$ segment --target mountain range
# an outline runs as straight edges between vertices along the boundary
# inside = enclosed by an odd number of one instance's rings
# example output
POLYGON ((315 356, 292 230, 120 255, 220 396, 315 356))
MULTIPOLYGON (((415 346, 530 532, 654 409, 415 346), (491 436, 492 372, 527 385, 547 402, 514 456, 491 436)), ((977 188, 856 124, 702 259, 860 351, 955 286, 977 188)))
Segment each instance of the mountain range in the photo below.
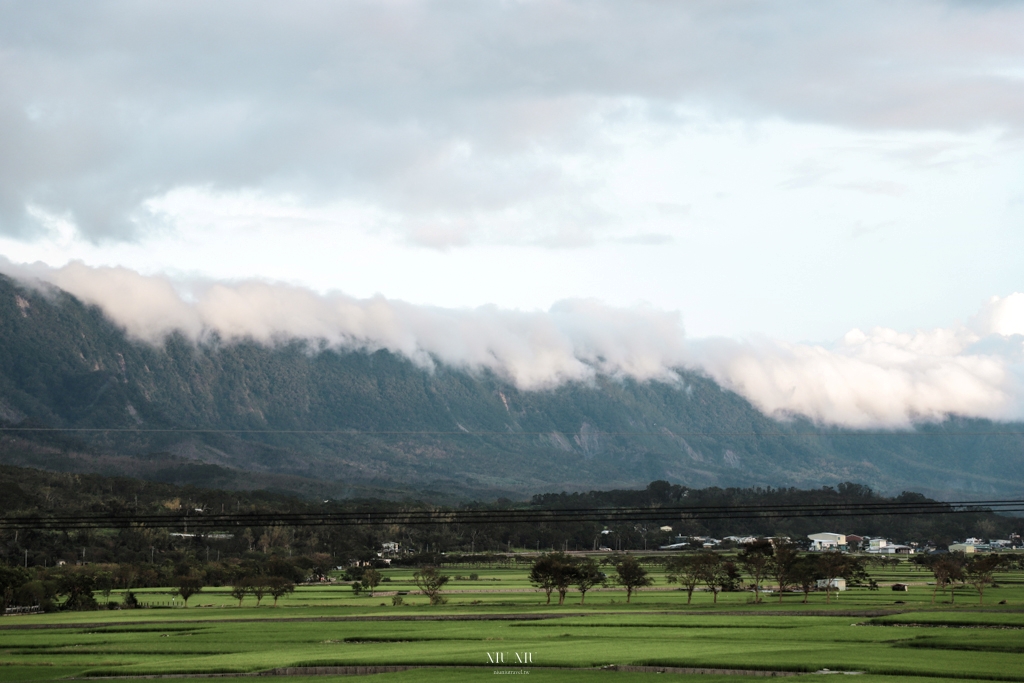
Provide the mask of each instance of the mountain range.
POLYGON ((210 338, 198 344, 173 333, 160 345, 135 340, 93 307, 54 287, 22 283, 0 275, 0 463, 55 470, 125 474, 163 481, 235 488, 260 488, 324 497, 376 495, 448 499, 522 498, 537 492, 642 487, 654 479, 695 487, 812 487, 857 481, 885 494, 911 490, 949 499, 1016 496, 1024 493, 1024 424, 952 417, 903 430, 861 431, 816 424, 799 417, 778 419, 762 414, 746 400, 696 371, 679 369, 677 382, 643 382, 609 376, 526 392, 499 375, 436 364, 430 369, 392 352, 343 349, 304 339, 280 339, 273 344, 210 338))

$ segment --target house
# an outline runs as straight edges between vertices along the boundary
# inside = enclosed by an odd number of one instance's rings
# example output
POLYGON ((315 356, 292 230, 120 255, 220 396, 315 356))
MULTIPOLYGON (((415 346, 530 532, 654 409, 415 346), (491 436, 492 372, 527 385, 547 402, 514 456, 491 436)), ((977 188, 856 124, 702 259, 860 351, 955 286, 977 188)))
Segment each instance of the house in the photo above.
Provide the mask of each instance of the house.
POLYGON ((840 550, 846 550, 847 546, 846 535, 840 534, 823 532, 823 533, 810 534, 808 537, 811 541, 811 545, 810 550, 815 551, 840 550))
POLYGON ((395 542, 383 542, 382 545, 382 554, 398 554, 400 548, 399 543, 395 542))
POLYGON ((891 543, 882 549, 882 554, 894 554, 909 555, 915 553, 915 549, 911 546, 899 544, 891 544, 891 543))
POLYGON ((868 540, 868 545, 867 552, 876 554, 883 553, 885 548, 890 545, 891 542, 883 538, 872 538, 868 540))
POLYGON ((954 544, 950 544, 948 547, 949 552, 961 552, 967 554, 972 554, 976 552, 976 549, 974 545, 970 543, 956 543, 954 544))
POLYGON ((853 534, 847 534, 846 537, 847 544, 849 548, 860 548, 862 543, 866 538, 859 535, 853 534))
POLYGON ((758 538, 754 536, 727 536, 722 540, 726 541, 730 541, 738 545, 743 545, 750 544, 756 542, 758 538))
POLYGON ((711 548, 721 543, 720 540, 708 537, 700 536, 689 536, 677 535, 674 540, 676 544, 688 543, 693 546, 700 545, 705 548, 711 548))
MULTIPOLYGON (((847 586, 845 578, 835 578, 831 580, 831 589, 839 591, 847 591, 847 586)), ((825 579, 819 579, 817 582, 817 588, 821 590, 825 590, 829 582, 825 579)))

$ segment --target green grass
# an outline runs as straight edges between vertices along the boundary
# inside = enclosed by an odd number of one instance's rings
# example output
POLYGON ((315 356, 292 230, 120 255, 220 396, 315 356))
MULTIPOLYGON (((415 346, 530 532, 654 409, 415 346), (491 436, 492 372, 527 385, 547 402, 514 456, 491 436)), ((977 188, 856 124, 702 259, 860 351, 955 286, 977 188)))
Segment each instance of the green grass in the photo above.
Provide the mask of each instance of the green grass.
MULTIPOLYGON (((379 681, 476 680, 495 676, 485 653, 506 652, 506 669, 514 652, 532 652, 529 680, 630 681, 649 674, 573 669, 614 665, 634 665, 814 672, 824 668, 865 672, 857 681, 1024 680, 1024 583, 1018 575, 999 575, 1000 587, 987 590, 984 608, 968 590, 959 591, 954 605, 940 594, 933 606, 928 575, 903 567, 877 580, 915 583, 907 593, 852 589, 826 605, 824 594, 813 594, 806 605, 802 595, 767 596, 764 604, 752 604, 751 593, 723 593, 715 606, 709 593, 696 593, 690 606, 680 590, 643 590, 627 606, 623 590, 593 591, 581 607, 578 593, 571 593, 565 606, 546 605, 543 594, 526 590, 525 570, 452 570, 451 574, 477 571, 484 580, 451 582, 447 605, 429 606, 421 595, 405 595, 406 605, 392 606, 389 596, 356 595, 344 585, 302 586, 273 608, 248 598, 240 609, 225 589, 208 589, 191 599, 189 608, 105 611, 7 617, 0 620, 0 681, 42 681, 89 676, 253 672, 288 666, 415 665, 442 667, 372 676, 379 681)), ((410 570, 393 570, 382 590, 412 591, 410 570)), ((170 600, 166 589, 137 591, 142 601, 170 600)), ((810 679, 836 682, 836 677, 809 675, 810 679)), ((741 680, 737 677, 702 676, 719 681, 741 680)), ((663 577, 657 576, 656 587, 665 587, 663 577)))

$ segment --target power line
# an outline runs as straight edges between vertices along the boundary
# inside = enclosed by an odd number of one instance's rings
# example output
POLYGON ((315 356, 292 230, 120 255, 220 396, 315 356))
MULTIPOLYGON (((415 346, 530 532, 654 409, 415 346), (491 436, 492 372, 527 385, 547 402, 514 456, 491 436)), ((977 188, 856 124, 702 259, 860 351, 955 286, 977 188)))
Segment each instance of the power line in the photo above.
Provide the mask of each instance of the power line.
POLYGON ((481 525, 600 522, 604 523, 683 520, 783 519, 817 517, 849 517, 1024 512, 1024 501, 1019 500, 938 502, 938 501, 804 505, 676 506, 656 508, 601 508, 518 510, 403 510, 324 513, 243 513, 206 515, 124 514, 12 517, 0 519, 0 530, 31 529, 170 528, 188 527, 196 531, 248 526, 359 526, 392 524, 413 525, 477 524, 481 525))

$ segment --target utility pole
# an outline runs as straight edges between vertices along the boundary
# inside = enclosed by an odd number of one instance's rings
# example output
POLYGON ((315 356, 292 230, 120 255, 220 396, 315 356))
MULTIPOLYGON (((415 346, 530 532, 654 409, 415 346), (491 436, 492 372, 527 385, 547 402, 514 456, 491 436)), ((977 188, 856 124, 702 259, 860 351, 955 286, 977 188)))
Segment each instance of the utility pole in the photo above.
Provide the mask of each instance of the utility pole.
POLYGON ((25 560, 24 565, 27 570, 28 562, 28 549, 25 549, 25 560))

